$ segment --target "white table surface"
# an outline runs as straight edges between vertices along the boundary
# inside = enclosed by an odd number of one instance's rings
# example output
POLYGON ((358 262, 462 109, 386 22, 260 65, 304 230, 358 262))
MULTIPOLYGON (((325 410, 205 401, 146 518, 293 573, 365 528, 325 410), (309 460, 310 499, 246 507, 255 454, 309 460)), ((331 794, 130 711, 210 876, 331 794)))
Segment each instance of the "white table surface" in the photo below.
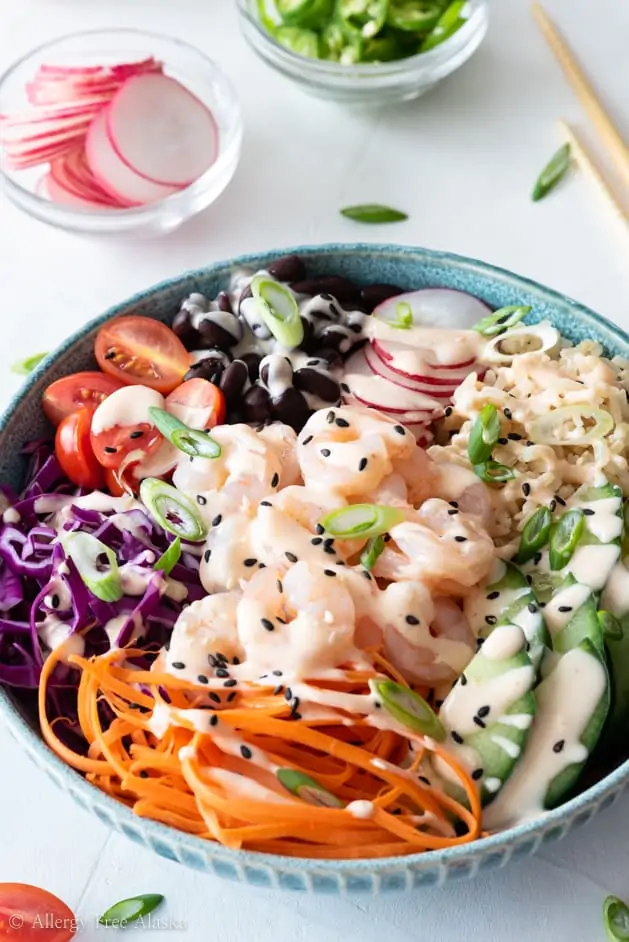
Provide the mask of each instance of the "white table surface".
MULTIPOLYGON (((242 99, 247 130, 242 161, 233 184, 215 205, 177 232, 156 242, 104 243, 57 232, 18 213, 0 194, 0 404, 19 386, 8 364, 35 352, 48 349, 108 305, 163 278, 207 262, 258 249, 337 240, 387 240, 446 249, 491 261, 565 291, 628 329, 629 272, 626 231, 600 202, 590 183, 574 174, 545 202, 534 206, 527 198, 535 175, 560 142, 554 120, 562 115, 586 127, 585 118, 530 19, 525 0, 493 0, 491 29, 483 48, 459 73, 418 103, 366 113, 310 99, 255 58, 239 35, 232 0, 0 0, 0 69, 34 45, 70 30, 121 25, 149 28, 196 42, 229 72, 242 99), (380 228, 361 227, 338 216, 339 206, 378 200, 409 211, 408 223, 380 228)), ((168 897, 162 918, 186 926, 172 929, 168 938, 193 942, 221 937, 226 942, 381 942, 382 938, 420 942, 504 942, 596 942, 603 939, 599 909, 607 891, 629 897, 629 795, 585 829, 531 859, 474 882, 410 895, 346 900, 285 895, 246 888, 189 871, 137 848, 79 809, 30 763, 0 728, 0 880, 42 885, 62 897, 86 923, 82 939, 103 938, 94 925, 98 914, 117 899, 138 893, 161 892, 168 897)), ((629 135, 627 102, 629 7, 615 0, 548 0, 548 6, 585 59, 617 120, 629 135)), ((142 939, 164 937, 145 928, 142 939)))

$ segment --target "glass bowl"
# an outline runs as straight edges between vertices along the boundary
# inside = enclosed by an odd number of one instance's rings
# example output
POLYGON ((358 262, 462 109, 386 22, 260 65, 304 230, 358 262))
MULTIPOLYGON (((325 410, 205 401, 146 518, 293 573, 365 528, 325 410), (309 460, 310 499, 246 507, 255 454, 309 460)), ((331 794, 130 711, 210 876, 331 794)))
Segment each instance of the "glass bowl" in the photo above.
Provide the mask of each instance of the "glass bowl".
POLYGON ((469 0, 469 17, 466 23, 450 38, 429 51, 390 62, 347 65, 298 55, 278 43, 262 25, 258 16, 259 0, 236 0, 242 32, 250 45, 259 56, 274 69, 297 83, 306 91, 318 97, 354 104, 376 104, 414 99, 422 95, 468 60, 476 50, 486 34, 488 23, 488 0, 469 0))
MULTIPOLYGON (((25 89, 40 65, 86 66, 139 60, 151 56, 164 63, 164 73, 179 81, 209 108, 217 124, 219 135, 218 155, 212 166, 191 185, 161 200, 128 209, 95 210, 71 206, 55 202, 37 192, 37 185, 47 170, 47 164, 20 170, 11 169, 5 160, 0 163, 0 186, 15 205, 41 221, 66 230, 101 235, 154 235, 171 231, 216 200, 232 179, 240 157, 242 134, 242 121, 240 107, 231 83, 221 70, 200 51, 181 41, 157 34, 131 29, 114 29, 80 32, 64 36, 38 47, 10 67, 0 78, 0 115, 20 114, 30 107, 25 89)), ((2 125, 0 125, 0 145, 2 141, 2 125)))

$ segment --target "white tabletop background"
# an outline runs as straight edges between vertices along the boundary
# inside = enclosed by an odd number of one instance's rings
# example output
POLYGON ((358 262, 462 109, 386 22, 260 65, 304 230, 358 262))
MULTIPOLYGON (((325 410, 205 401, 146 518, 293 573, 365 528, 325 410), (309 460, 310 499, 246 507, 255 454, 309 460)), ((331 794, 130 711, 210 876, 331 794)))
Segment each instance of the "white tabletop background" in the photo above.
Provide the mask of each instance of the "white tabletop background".
MULTIPOLYGON (((490 33, 480 51, 461 71, 423 99, 402 107, 360 112, 312 99, 256 59, 239 34, 232 0, 0 0, 0 70, 38 43, 75 29, 120 26, 145 27, 191 41, 217 60, 233 79, 243 103, 246 133, 242 161, 232 185, 215 205, 174 234, 156 241, 114 243, 63 234, 23 216, 0 196, 0 405, 4 405, 20 381, 8 371, 12 361, 54 346, 88 319, 137 290, 189 268, 251 250, 330 241, 387 240, 448 250, 480 258, 534 278, 579 299, 629 329, 629 238, 621 223, 608 212, 589 182, 574 173, 542 204, 529 202, 532 180, 560 141, 555 122, 562 115, 588 129, 586 119, 531 20, 525 0, 492 0, 490 33), (338 216, 340 206, 374 200, 407 210, 410 221, 389 227, 364 228, 338 216)), ((0 729, 0 880, 39 884, 62 897, 86 923, 85 942, 105 937, 95 926, 97 915, 120 897, 159 891, 168 898, 161 918, 186 925, 166 935, 177 942, 338 942, 380 942, 384 937, 402 942, 504 942, 596 942, 604 937, 600 916, 602 899, 610 891, 629 898, 629 797, 560 844, 546 848, 536 857, 470 883, 405 895, 345 900, 273 893, 242 887, 190 871, 138 849, 77 807, 22 755, 15 743, 0 729)), ((628 71, 629 6, 616 0, 548 0, 548 5, 587 64, 611 111, 629 136, 628 71)), ((143 939, 164 938, 163 932, 144 929, 143 939)))

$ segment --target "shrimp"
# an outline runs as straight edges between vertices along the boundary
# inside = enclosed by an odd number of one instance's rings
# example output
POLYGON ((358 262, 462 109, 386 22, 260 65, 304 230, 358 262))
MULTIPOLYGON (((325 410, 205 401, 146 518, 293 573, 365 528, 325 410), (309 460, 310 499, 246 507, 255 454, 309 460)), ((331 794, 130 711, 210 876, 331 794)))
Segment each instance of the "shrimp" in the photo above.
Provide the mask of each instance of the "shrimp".
POLYGON ((340 495, 320 487, 290 486, 281 491, 272 500, 273 505, 294 520, 308 532, 312 544, 312 538, 316 539, 315 545, 323 545, 322 551, 325 555, 321 558, 322 564, 327 565, 331 560, 325 557, 340 556, 344 562, 357 555, 367 542, 364 538, 342 540, 337 538, 333 540, 320 538, 321 530, 320 522, 328 513, 347 507, 347 501, 340 495), (330 552, 333 547, 334 553, 330 552))
POLYGON ((391 540, 377 560, 373 572, 378 578, 407 581, 417 580, 442 594, 461 595, 486 577, 494 561, 495 551, 493 542, 475 517, 459 512, 443 499, 430 498, 411 517, 390 530, 391 540))
POLYGON ((311 416, 298 437, 297 456, 306 486, 317 485, 347 497, 362 495, 379 487, 383 479, 394 471, 394 462, 410 458, 417 448, 413 436, 400 425, 375 411, 358 408, 321 409, 311 416))
POLYGON ((359 541, 340 541, 315 534, 315 530, 303 525, 290 514, 283 511, 269 501, 261 504, 258 509, 257 515, 251 526, 251 539, 252 555, 266 566, 272 566, 285 568, 298 561, 305 561, 322 569, 345 564, 347 553, 357 552, 363 544, 359 541))
POLYGON ((242 659, 244 653, 236 629, 237 608, 243 593, 237 590, 208 596, 201 600, 192 603, 179 615, 172 632, 169 649, 166 658, 165 669, 176 676, 196 682, 199 676, 207 676, 210 671, 211 658, 215 657, 218 652, 230 661, 235 657, 242 659))
POLYGON ((454 502, 462 512, 477 517, 484 528, 489 529, 493 515, 491 496, 489 489, 470 469, 462 467, 453 463, 444 462, 436 464, 437 472, 437 494, 449 502, 454 502))
POLYGON ((206 541, 199 569, 200 581, 207 592, 211 593, 228 591, 237 587, 241 579, 249 579, 256 570, 258 563, 252 544, 251 531, 253 519, 245 512, 214 516, 214 525, 210 531, 206 541))
POLYGON ((348 591, 337 579, 326 576, 323 571, 300 561, 285 572, 278 569, 265 569, 254 576, 245 587, 237 611, 237 626, 240 642, 245 651, 243 671, 253 678, 275 670, 282 670, 285 680, 309 679, 354 659, 357 653, 353 643, 355 618, 354 604, 348 591))
POLYGON ((280 422, 274 422, 259 430, 257 434, 264 440, 279 459, 281 466, 281 488, 301 483, 301 472, 296 454, 297 436, 293 428, 280 422))
POLYGON ((385 656, 411 682, 430 686, 453 681, 465 668, 473 656, 475 648, 475 639, 463 612, 453 599, 439 597, 433 600, 425 586, 418 582, 391 583, 381 596, 380 606, 385 656))

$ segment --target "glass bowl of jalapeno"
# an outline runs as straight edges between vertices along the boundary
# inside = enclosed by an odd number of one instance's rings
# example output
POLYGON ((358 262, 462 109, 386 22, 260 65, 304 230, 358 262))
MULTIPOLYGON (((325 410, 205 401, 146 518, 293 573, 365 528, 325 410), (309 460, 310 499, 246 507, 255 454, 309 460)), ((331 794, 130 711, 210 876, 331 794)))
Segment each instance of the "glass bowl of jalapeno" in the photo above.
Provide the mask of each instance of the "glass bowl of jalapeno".
POLYGON ((368 104, 415 99, 460 67, 477 49, 486 33, 488 21, 488 0, 237 0, 242 32, 256 53, 271 66, 315 96, 349 103, 368 104))

